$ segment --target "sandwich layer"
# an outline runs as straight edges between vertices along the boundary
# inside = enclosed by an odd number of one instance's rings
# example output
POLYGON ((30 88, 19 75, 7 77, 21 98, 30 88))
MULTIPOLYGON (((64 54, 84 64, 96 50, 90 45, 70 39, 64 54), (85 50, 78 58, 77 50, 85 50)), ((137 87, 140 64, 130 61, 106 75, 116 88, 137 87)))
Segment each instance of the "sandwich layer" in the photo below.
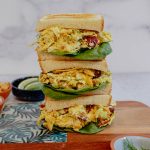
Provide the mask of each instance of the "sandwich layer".
POLYGON ((37 46, 36 50, 38 51, 38 55, 40 56, 39 60, 40 59, 42 58, 44 53, 39 53, 40 52, 45 52, 48 54, 59 56, 69 57, 76 60, 100 60, 105 59, 106 56, 112 52, 112 50, 109 44, 110 41, 112 41, 112 38, 110 33, 103 31, 103 17, 99 15, 89 14, 68 14, 70 15, 61 14, 59 15, 49 15, 42 18, 40 20, 37 25, 38 36, 37 37, 37 46), (79 21, 80 23, 77 22, 79 21), (92 25, 95 24, 97 25, 92 25), (101 28, 96 28, 99 27, 101 28))
POLYGON ((45 52, 50 54, 53 55, 64 56, 71 57, 82 60, 88 59, 86 60, 94 60, 99 59, 97 60, 103 59, 109 54, 112 52, 111 48, 108 42, 110 42, 112 39, 111 35, 108 33, 103 31, 101 34, 99 34, 95 31, 82 30, 72 29, 68 29, 57 27, 50 27, 52 28, 48 28, 40 32, 39 33, 37 37, 37 47, 36 49, 41 52, 45 52))
POLYGON ((68 100, 73 98, 78 97, 82 95, 88 95, 99 94, 97 95, 104 94, 109 94, 111 90, 111 73, 109 72, 103 72, 99 70, 90 69, 80 68, 67 68, 69 69, 56 70, 46 73, 41 73, 40 77, 39 78, 40 82, 43 83, 43 91, 45 95, 57 100, 64 99, 68 99, 68 100))
POLYGON ((100 32, 103 30, 104 24, 104 20, 103 16, 99 15, 89 14, 55 14, 51 15, 48 15, 41 18, 37 24, 36 29, 37 33, 38 32, 51 26, 58 26, 66 28, 83 29, 90 30, 94 30, 100 32))
MULTIPOLYGON (((77 104, 72 106, 68 106, 64 108, 51 111, 47 110, 47 103, 49 103, 48 100, 46 100, 45 105, 42 105, 41 110, 41 114, 38 121, 38 124, 41 124, 41 122, 43 126, 47 128, 51 131, 51 130, 55 129, 63 131, 75 131, 77 132, 90 134, 98 132, 104 129, 103 127, 107 126, 107 125, 111 124, 112 121, 114 117, 114 108, 111 106, 104 106, 99 103, 95 103, 95 101, 88 103, 77 104)), ((84 100, 87 101, 91 101, 89 100, 84 100)))
POLYGON ((43 73, 47 73, 53 70, 63 69, 72 68, 83 68, 100 70, 106 72, 108 71, 108 67, 106 61, 107 60, 97 61, 68 61, 60 60, 62 61, 58 60, 47 60, 43 61, 39 61, 40 66, 43 73))

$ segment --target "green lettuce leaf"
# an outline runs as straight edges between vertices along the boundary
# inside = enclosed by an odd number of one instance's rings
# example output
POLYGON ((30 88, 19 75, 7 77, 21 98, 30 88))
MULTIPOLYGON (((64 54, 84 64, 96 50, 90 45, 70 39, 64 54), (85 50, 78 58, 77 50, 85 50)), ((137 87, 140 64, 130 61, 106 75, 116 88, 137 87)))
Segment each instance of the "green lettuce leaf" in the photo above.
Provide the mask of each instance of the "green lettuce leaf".
POLYGON ((103 130, 107 127, 106 126, 100 127, 98 127, 96 123, 92 122, 90 123, 78 131, 79 133, 86 134, 94 134, 103 130))
POLYGON ((105 82, 105 83, 100 84, 100 86, 92 88, 86 88, 78 90, 70 89, 55 89, 55 88, 48 85, 43 85, 42 88, 43 93, 47 96, 52 98, 56 100, 70 100, 74 98, 78 97, 82 94, 88 91, 91 91, 97 89, 104 89, 108 83, 109 82, 105 82))
POLYGON ((99 132, 105 129, 106 127, 107 126, 99 127, 98 128, 97 123, 92 122, 90 123, 78 131, 74 131, 73 129, 67 128, 61 128, 57 126, 52 127, 55 129, 53 130, 55 130, 63 132, 77 132, 83 134, 94 134, 99 132))
POLYGON ((50 52, 48 52, 54 55, 64 56, 68 56, 66 55, 71 56, 77 55, 78 52, 67 52, 59 50, 54 50, 50 52))
POLYGON ((83 88, 78 90, 74 89, 61 89, 55 88, 49 85, 46 85, 49 87, 54 90, 67 93, 76 94, 80 94, 84 93, 88 91, 91 91, 97 89, 104 89, 108 83, 109 82, 104 82, 106 83, 103 83, 98 86, 92 88, 90 87, 83 88))
POLYGON ((47 96, 52 98, 56 100, 70 100, 79 96, 80 95, 70 94, 66 93, 57 91, 52 89, 51 88, 44 85, 43 84, 42 89, 43 93, 47 96))
POLYGON ((112 52, 112 50, 109 43, 107 42, 105 43, 103 43, 99 46, 92 49, 89 49, 82 52, 75 56, 72 57, 82 60, 101 60, 103 59, 112 52))
POLYGON ((65 56, 66 56, 75 58, 81 60, 101 60, 103 59, 112 52, 112 50, 109 43, 108 42, 104 42, 106 43, 103 43, 100 45, 92 49, 81 49, 80 51, 74 52, 63 52, 59 50, 55 50, 49 53, 56 55, 65 56))

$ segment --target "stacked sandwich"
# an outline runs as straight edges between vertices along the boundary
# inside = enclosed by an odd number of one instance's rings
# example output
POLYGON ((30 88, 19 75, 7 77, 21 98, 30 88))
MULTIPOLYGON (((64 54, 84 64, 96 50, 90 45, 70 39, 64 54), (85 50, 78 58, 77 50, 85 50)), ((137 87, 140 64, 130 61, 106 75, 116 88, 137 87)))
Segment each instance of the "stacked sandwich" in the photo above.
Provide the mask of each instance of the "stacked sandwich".
POLYGON ((36 29, 38 33, 36 50, 38 55, 39 62, 42 72, 39 79, 42 84, 42 89, 45 95, 45 102, 40 106, 41 114, 37 122, 51 131, 54 129, 62 131, 71 131, 90 134, 99 132, 112 122, 114 115, 114 109, 111 105, 112 98, 111 93, 112 82, 110 73, 105 59, 107 55, 111 53, 112 50, 109 43, 112 39, 110 34, 103 31, 104 21, 103 17, 101 15, 87 14, 61 14, 57 15, 51 15, 45 16, 39 20, 36 29))

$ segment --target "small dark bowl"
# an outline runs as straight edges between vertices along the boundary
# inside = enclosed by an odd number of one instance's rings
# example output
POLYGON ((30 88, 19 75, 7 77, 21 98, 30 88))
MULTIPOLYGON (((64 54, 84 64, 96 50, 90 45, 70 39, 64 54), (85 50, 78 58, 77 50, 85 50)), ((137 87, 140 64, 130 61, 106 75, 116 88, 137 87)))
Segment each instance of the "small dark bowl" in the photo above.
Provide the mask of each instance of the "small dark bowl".
POLYGON ((36 76, 30 76, 28 77, 20 78, 13 81, 12 84, 12 91, 13 95, 17 97, 19 100, 28 101, 35 101, 33 102, 38 101, 44 100, 44 95, 42 91, 43 90, 32 90, 34 91, 30 90, 23 90, 18 88, 19 83, 26 79, 34 77, 38 77, 36 76))

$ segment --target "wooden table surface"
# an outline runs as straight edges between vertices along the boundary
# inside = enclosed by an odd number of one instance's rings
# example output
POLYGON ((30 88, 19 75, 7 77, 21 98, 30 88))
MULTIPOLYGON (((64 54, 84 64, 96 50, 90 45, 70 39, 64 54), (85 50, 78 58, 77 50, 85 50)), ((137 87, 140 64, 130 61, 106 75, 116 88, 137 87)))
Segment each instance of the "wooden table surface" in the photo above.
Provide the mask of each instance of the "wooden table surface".
MULTIPOLYGON (((136 117, 140 117, 146 116, 143 118, 145 119, 142 124, 144 125, 144 126, 140 128, 140 124, 138 127, 138 124, 133 126, 133 129, 132 127, 133 123, 128 124, 130 125, 126 124, 127 126, 126 130, 122 124, 121 128, 122 132, 120 132, 115 128, 117 124, 117 121, 122 121, 120 120, 116 120, 120 117, 119 114, 116 114, 116 119, 110 128, 106 129, 98 134, 89 135, 85 135, 73 133, 68 133, 68 138, 66 143, 41 143, 21 144, 0 144, 0 150, 43 150, 48 149, 57 150, 61 150, 65 149, 72 150, 72 149, 76 150, 80 150, 84 149, 89 150, 110 150, 110 141, 114 138, 118 136, 131 135, 138 135, 150 137, 150 122, 149 115, 145 113, 149 113, 150 111, 149 107, 139 102, 133 101, 118 101, 117 103, 116 112, 123 112, 122 115, 126 118, 128 117, 132 119, 137 119, 136 123, 140 123, 137 121, 141 121, 136 117), (128 116, 124 115, 124 113, 130 113, 128 116), (138 113, 139 111, 141 114, 140 116, 138 113), (138 116, 134 116, 133 113, 138 116)), ((116 127, 119 128, 119 127, 120 126, 116 127)))

